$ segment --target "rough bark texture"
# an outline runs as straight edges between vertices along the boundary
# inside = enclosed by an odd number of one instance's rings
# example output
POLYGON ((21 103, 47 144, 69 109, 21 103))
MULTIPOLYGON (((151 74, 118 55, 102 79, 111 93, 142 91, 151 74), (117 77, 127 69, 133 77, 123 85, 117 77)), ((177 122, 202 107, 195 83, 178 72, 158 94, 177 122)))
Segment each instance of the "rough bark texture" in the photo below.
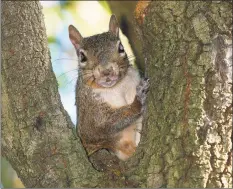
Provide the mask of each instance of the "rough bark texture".
POLYGON ((25 186, 28 187, 76 187, 93 186, 97 185, 98 177, 102 175, 96 172, 88 161, 78 138, 72 132, 72 124, 69 117, 61 104, 56 78, 52 70, 45 29, 44 20, 41 10, 42 8, 39 2, 19 2, 3 1, 2 6, 2 72, 2 153, 10 162, 25 186))
POLYGON ((147 127, 144 127, 141 141, 135 156, 126 162, 126 171, 122 174, 108 175, 95 171, 87 159, 79 139, 73 132, 73 126, 66 112, 62 107, 55 77, 51 65, 44 23, 39 2, 17 2, 3 1, 2 6, 2 93, 2 153, 9 160, 26 187, 154 187, 232 187, 231 182, 232 173, 231 162, 231 88, 231 63, 227 58, 226 50, 230 48, 227 43, 231 44, 231 14, 232 8, 229 2, 218 2, 154 1, 137 9, 138 34, 143 43, 144 55, 147 59, 147 68, 151 81, 151 86, 149 97, 147 127))
POLYGON ((211 2, 165 1, 153 1, 146 7, 141 9, 139 3, 136 11, 138 26, 138 32, 142 40, 147 64, 148 75, 151 80, 151 86, 149 99, 147 137, 144 151, 146 155, 141 161, 138 169, 141 175, 145 175, 146 187, 156 187, 160 186, 169 187, 207 187, 211 188, 232 187, 232 167, 231 160, 232 144, 231 140, 232 128, 232 63, 231 59, 232 49, 232 2, 215 1, 211 2))

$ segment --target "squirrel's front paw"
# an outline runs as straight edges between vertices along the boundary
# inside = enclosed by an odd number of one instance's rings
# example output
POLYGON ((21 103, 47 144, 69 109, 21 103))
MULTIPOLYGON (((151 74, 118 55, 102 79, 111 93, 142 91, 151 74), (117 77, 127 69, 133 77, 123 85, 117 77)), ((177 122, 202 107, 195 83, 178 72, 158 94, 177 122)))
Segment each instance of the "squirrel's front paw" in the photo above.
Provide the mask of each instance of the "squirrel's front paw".
POLYGON ((138 100, 142 103, 140 104, 145 105, 147 94, 147 93, 149 90, 149 79, 147 78, 142 78, 140 82, 136 89, 136 93, 138 100))

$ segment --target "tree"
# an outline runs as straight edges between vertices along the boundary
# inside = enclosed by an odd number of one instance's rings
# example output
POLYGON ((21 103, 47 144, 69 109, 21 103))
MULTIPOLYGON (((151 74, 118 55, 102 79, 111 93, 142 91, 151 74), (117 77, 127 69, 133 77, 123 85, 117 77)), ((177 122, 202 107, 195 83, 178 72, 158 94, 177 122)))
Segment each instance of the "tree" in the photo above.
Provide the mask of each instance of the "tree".
POLYGON ((232 176, 231 159, 232 142, 231 144, 232 123, 231 112, 232 106, 231 102, 232 96, 231 92, 232 82, 231 74, 232 18, 232 9, 231 2, 218 2, 160 1, 155 1, 147 6, 142 3, 137 4, 136 13, 139 34, 143 40, 144 56, 147 60, 146 65, 148 75, 151 80, 151 86, 149 104, 147 140, 146 142, 148 159, 145 159, 150 166, 147 170, 150 174, 148 175, 147 186, 152 187, 159 184, 154 181, 160 178, 161 183, 168 187, 217 187, 232 187, 231 180, 232 176))
POLYGON ((126 172, 113 175, 96 171, 88 160, 79 139, 75 134, 71 121, 61 104, 56 81, 51 65, 40 2, 21 2, 3 1, 2 6, 2 121, 2 153, 9 160, 26 187, 171 187, 232 187, 231 148, 231 110, 231 57, 232 23, 231 14, 232 8, 230 2, 210 2, 164 1, 142 2, 137 3, 135 15, 138 35, 142 42, 144 52, 146 73, 150 77, 151 85, 148 102, 148 108, 141 141, 135 155, 125 163, 126 172))

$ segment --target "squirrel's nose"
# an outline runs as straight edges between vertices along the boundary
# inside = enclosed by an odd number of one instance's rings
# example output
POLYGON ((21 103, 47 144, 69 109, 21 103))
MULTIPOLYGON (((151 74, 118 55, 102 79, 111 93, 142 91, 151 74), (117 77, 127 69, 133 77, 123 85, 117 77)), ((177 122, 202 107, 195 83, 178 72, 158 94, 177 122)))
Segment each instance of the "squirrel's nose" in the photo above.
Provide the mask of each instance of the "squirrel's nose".
POLYGON ((111 68, 103 70, 102 73, 104 76, 108 76, 113 72, 113 68, 111 66, 111 68))
POLYGON ((102 74, 105 76, 108 76, 109 74, 109 70, 103 70, 102 74))

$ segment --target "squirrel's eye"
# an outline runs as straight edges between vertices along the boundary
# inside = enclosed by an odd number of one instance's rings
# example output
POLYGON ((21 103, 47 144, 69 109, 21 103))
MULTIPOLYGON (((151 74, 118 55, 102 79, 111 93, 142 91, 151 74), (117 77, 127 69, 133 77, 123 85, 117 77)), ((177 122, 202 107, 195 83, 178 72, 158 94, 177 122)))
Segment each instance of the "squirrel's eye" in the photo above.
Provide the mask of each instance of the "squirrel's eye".
POLYGON ((80 52, 80 61, 82 62, 86 62, 87 60, 87 59, 83 52, 80 52))
POLYGON ((124 49, 123 45, 120 43, 119 42, 118 51, 120 54, 125 52, 124 49))

